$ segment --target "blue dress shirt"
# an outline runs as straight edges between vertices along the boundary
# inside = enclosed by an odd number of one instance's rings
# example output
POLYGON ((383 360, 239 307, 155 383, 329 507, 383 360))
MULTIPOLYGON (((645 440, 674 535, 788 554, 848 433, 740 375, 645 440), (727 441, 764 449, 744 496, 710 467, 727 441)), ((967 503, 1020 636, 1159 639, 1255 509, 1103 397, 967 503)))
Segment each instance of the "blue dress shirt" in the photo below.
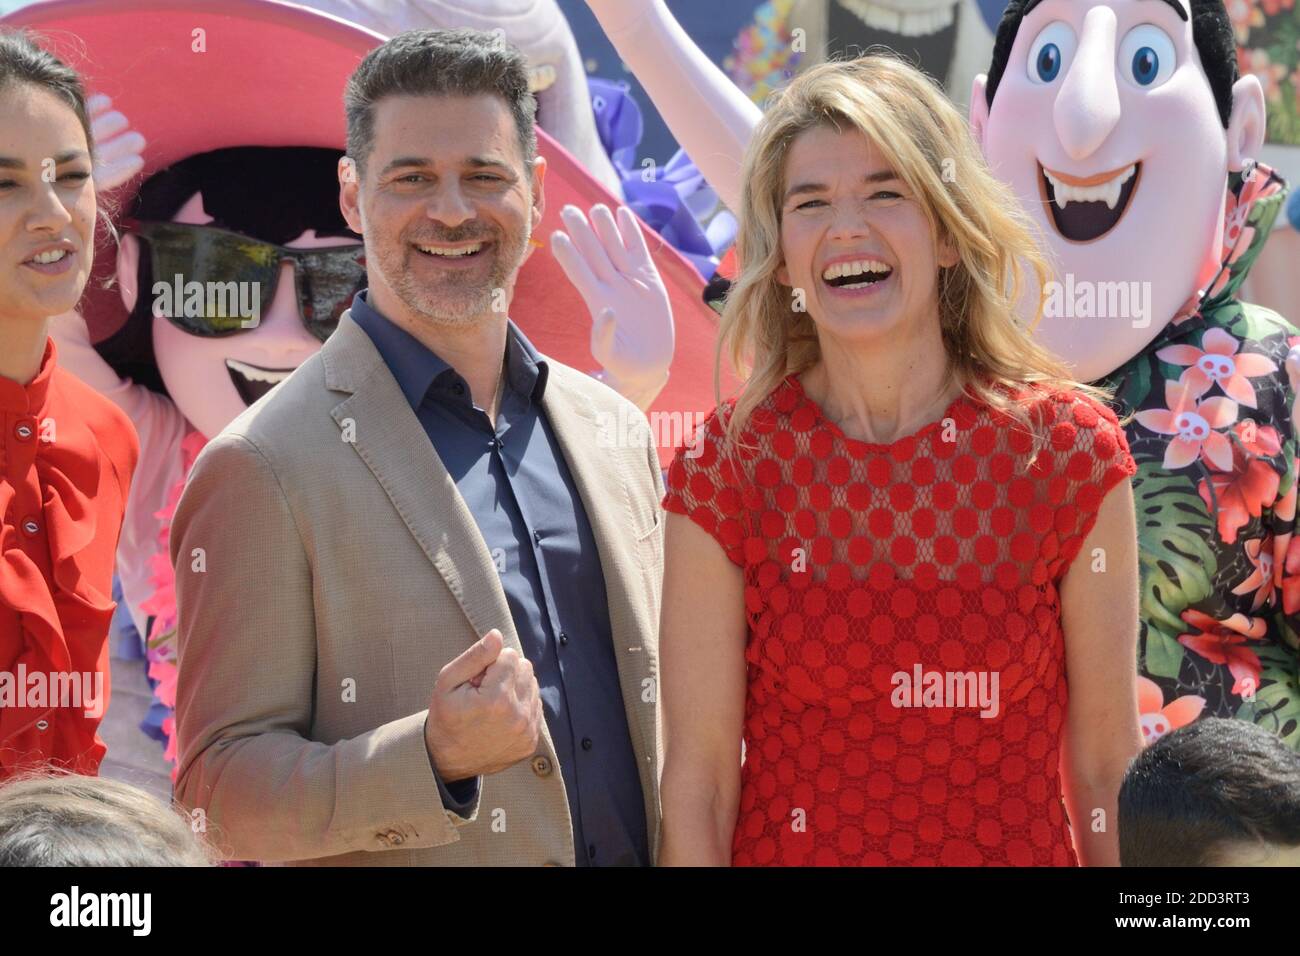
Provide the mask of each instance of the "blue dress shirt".
MULTIPOLYGON (((497 568, 523 652, 534 668, 544 712, 567 791, 578 865, 649 865, 644 802, 614 655, 603 571, 585 508, 541 404, 548 373, 547 364, 513 322, 508 323, 504 387, 495 425, 472 400, 467 382, 449 364, 368 305, 364 291, 355 296, 350 315, 369 336, 406 397, 470 511, 497 568)), ((468 809, 479 786, 476 779, 438 785, 449 809, 468 809)))

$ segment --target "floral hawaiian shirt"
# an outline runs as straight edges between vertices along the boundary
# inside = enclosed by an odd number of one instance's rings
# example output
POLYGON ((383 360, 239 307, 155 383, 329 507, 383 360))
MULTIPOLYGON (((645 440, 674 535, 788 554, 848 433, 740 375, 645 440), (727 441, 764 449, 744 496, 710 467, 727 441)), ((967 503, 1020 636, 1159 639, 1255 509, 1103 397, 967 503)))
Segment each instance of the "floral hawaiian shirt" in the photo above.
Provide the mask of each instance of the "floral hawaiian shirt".
POLYGON ((1141 631, 1138 662, 1143 732, 1148 741, 1201 716, 1237 717, 1261 725, 1300 750, 1300 537, 1296 537, 1296 390, 1287 372, 1287 352, 1300 342, 1299 331, 1277 313, 1235 298, 1285 199, 1286 183, 1270 169, 1258 164, 1248 178, 1235 173, 1230 181, 1221 269, 1204 294, 1194 297, 1148 347, 1101 383, 1113 389, 1138 471, 1133 479, 1141 562, 1141 631))

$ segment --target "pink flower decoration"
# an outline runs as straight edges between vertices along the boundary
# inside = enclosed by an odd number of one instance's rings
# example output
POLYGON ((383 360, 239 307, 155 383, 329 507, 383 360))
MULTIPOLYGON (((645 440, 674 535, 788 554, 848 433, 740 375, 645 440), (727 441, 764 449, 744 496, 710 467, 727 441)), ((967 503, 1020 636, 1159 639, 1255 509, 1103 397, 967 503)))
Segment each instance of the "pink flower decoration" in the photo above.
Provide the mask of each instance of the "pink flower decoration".
POLYGON ((1275 583, 1273 571, 1274 557, 1271 546, 1271 538, 1251 539, 1244 543, 1243 548, 1254 569, 1251 574, 1232 590, 1232 594, 1239 595, 1254 593, 1251 611, 1256 611, 1263 605, 1272 601, 1275 583))
POLYGON ((1145 745, 1151 743, 1173 730, 1191 723, 1202 713, 1206 703, 1205 698, 1195 695, 1186 695, 1175 698, 1168 706, 1163 704, 1163 695, 1158 685, 1147 677, 1138 674, 1139 709, 1141 726, 1145 745))
POLYGON ((1257 395, 1248 378, 1277 372, 1277 364, 1259 353, 1237 353, 1241 343, 1223 329, 1214 328, 1205 333, 1201 348, 1189 345, 1171 345, 1157 351, 1156 355, 1161 360, 1175 365, 1189 366, 1178 381, 1190 387, 1194 396, 1199 399, 1217 382, 1224 393, 1239 403, 1251 408, 1257 408, 1257 395))
POLYGON ((1233 464, 1232 447, 1228 437, 1214 429, 1228 427, 1237 420, 1238 404, 1229 398, 1216 397, 1199 401, 1191 386, 1181 382, 1165 381, 1167 409, 1150 409, 1138 412, 1135 417, 1140 424, 1158 434, 1177 436, 1167 444, 1163 467, 1172 470, 1185 467, 1200 457, 1218 471, 1231 471, 1233 464))
POLYGON ((1218 620, 1198 611, 1188 609, 1182 612, 1182 619, 1202 632, 1198 634, 1184 633, 1178 637, 1179 642, 1210 662, 1227 666, 1235 679, 1230 693, 1240 696, 1246 691, 1258 689, 1261 673, 1261 665, 1255 652, 1245 645, 1247 640, 1264 638, 1267 634, 1267 626, 1263 618, 1251 617, 1238 613, 1223 621, 1218 620))

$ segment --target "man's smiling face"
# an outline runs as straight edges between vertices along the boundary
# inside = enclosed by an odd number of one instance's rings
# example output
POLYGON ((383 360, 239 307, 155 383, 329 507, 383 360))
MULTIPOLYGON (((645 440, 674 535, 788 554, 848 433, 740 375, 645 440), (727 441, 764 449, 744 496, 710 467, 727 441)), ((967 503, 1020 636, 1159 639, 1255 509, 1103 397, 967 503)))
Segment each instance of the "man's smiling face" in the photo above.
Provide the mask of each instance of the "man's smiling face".
POLYGON ((1112 0, 1104 3, 1043 0, 1023 18, 987 116, 982 116, 983 84, 977 80, 972 114, 993 173, 1010 184, 1042 229, 1061 282, 1093 284, 1121 282, 1150 283, 1147 315, 1045 316, 1037 330, 1045 345, 1073 364, 1080 378, 1093 379, 1112 371, 1143 348, 1217 269, 1228 160, 1227 137, 1194 42, 1187 0, 1112 0))

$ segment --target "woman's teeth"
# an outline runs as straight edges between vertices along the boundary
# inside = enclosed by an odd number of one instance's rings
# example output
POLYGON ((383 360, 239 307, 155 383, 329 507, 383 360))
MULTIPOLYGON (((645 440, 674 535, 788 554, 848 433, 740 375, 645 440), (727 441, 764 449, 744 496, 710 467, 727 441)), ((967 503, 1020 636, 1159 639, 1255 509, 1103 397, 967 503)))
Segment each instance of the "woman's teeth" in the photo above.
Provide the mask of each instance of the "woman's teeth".
POLYGON ((890 266, 880 261, 866 259, 835 263, 826 268, 822 274, 822 279, 835 288, 860 288, 881 280, 893 272, 890 266), (854 281, 860 276, 868 276, 860 281, 854 281))
POLYGON ((483 249, 483 242, 471 245, 458 247, 441 247, 417 245, 418 250, 430 255, 446 257, 458 257, 475 254, 483 249))
POLYGON ((64 249, 53 250, 36 255, 30 261, 39 264, 48 265, 60 261, 68 255, 68 251, 64 249))

